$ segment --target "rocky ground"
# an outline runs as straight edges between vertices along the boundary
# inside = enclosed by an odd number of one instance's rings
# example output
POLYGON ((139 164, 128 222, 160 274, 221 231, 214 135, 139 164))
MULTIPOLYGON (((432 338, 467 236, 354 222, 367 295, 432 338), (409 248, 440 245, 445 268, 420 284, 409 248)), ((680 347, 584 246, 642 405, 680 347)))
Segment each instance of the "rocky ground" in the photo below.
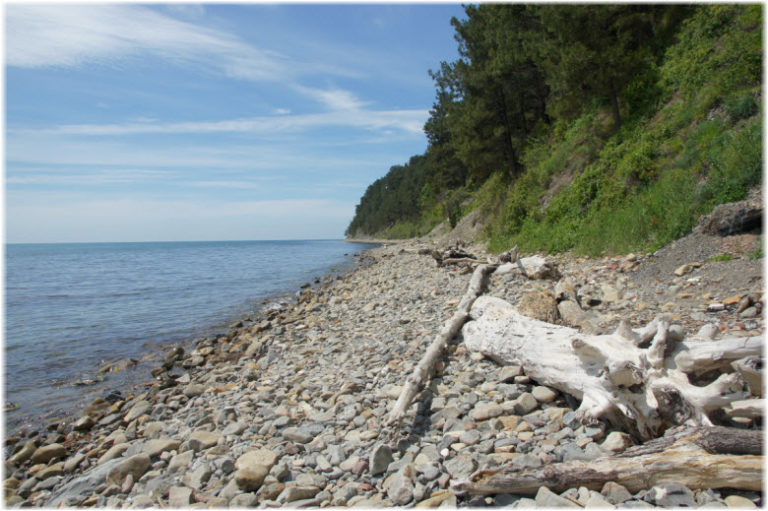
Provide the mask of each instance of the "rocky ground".
MULTIPOLYGON (((500 366, 466 349, 458 338, 397 433, 383 424, 408 374, 457 305, 470 279, 470 268, 437 266, 429 253, 435 243, 414 241, 382 246, 361 254, 359 268, 303 290, 296 304, 264 310, 264 317, 231 330, 228 335, 200 341, 194 351, 170 350, 153 387, 108 395, 94 401, 79 419, 20 437, 6 438, 5 503, 9 506, 207 507, 448 506, 675 506, 754 507, 763 505, 762 493, 688 488, 670 483, 634 493, 612 482, 597 491, 576 487, 558 495, 543 488, 535 495, 459 496, 449 486, 478 469, 510 464, 529 468, 566 460, 589 460, 627 448, 627 436, 604 424, 583 426, 573 412, 578 402, 530 379, 516 369, 500 366)), ((650 255, 595 259, 555 256, 560 277, 530 280, 516 272, 490 276, 487 294, 505 298, 529 315, 599 331, 611 329, 624 317, 638 328, 663 310, 692 333, 707 323, 733 335, 764 335, 762 259, 753 259, 760 239, 711 236, 699 233, 650 255), (558 301, 567 291, 580 306, 576 314, 560 313, 558 301)), ((762 427, 761 423, 741 420, 739 427, 762 427)), ((484 257, 478 246, 470 249, 484 257)))

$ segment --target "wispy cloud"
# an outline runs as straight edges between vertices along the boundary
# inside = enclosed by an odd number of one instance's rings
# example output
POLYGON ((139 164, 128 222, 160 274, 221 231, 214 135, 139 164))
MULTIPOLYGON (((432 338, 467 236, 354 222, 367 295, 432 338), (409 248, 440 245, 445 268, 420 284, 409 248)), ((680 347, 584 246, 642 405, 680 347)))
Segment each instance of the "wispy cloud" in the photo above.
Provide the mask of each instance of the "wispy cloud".
POLYGON ((153 57, 168 61, 176 65, 199 68, 207 72, 217 72, 230 78, 259 82, 279 82, 333 110, 357 110, 367 105, 348 90, 324 89, 304 86, 299 83, 302 76, 317 75, 359 78, 367 74, 354 69, 316 59, 309 59, 264 47, 258 47, 232 34, 192 22, 201 20, 205 8, 195 5, 167 6, 164 11, 141 5, 123 4, 17 4, 7 4, 5 25, 6 65, 19 68, 78 67, 94 64, 122 67, 131 60, 153 57), (164 13, 171 13, 193 21, 184 21, 164 13))
POLYGON ((322 172, 328 175, 342 171, 373 172, 394 161, 399 161, 406 157, 408 148, 402 154, 387 152, 383 155, 378 152, 365 150, 352 153, 328 149, 322 145, 311 147, 305 143, 293 144, 262 143, 258 144, 223 144, 178 141, 149 145, 142 139, 134 140, 123 137, 118 140, 80 137, 63 137, 56 135, 9 135, 6 150, 6 177, 30 177, 32 173, 43 174, 71 173, 77 175, 101 171, 106 168, 160 169, 179 173, 178 178, 195 173, 211 176, 201 180, 220 181, 240 180, 232 175, 225 178, 220 177, 222 172, 245 172, 263 175, 279 175, 299 169, 303 172, 322 172))
MULTIPOLYGON (((328 127, 349 127, 367 130, 391 130, 419 134, 428 115, 427 110, 377 110, 350 91, 334 87, 320 88, 299 84, 300 74, 351 75, 356 73, 317 61, 300 63, 292 57, 268 48, 258 48, 234 35, 173 17, 164 13, 180 11, 174 9, 156 10, 147 6, 124 4, 85 4, 81 5, 11 4, 6 7, 6 65, 24 68, 77 67, 93 63, 121 66, 128 60, 153 56, 180 65, 204 68, 208 72, 214 70, 228 77, 253 81, 279 81, 289 89, 322 105, 325 111, 318 113, 292 114, 292 108, 277 108, 274 116, 194 122, 156 122, 151 119, 105 124, 67 124, 39 130, 38 133, 93 136, 144 134, 236 133, 273 134, 279 132, 295 132, 328 127)), ((182 10, 188 18, 200 12, 195 8, 182 10)), ((24 133, 10 125, 9 132, 24 133)))
POLYGON ((165 10, 170 13, 178 16, 196 19, 202 17, 205 13, 205 7, 201 4, 172 3, 164 5, 165 10))
POLYGON ((345 109, 315 114, 292 115, 285 113, 280 115, 213 121, 169 123, 151 122, 137 122, 102 124, 72 124, 40 129, 9 129, 9 133, 24 134, 48 134, 94 136, 105 136, 145 134, 181 134, 236 133, 273 134, 277 132, 296 132, 327 127, 350 127, 371 130, 392 129, 421 134, 423 125, 428 116, 428 110, 369 110, 356 108, 351 101, 345 109))
POLYGON ((145 169, 113 169, 111 170, 97 170, 90 172, 83 172, 75 174, 65 173, 60 174, 44 173, 38 173, 19 175, 10 175, 5 178, 6 185, 81 185, 98 186, 109 184, 143 183, 160 179, 171 179, 177 176, 177 172, 145 169))
POLYGON ((299 92, 316 100, 333 110, 359 110, 366 106, 366 103, 362 101, 349 91, 338 89, 318 89, 294 84, 293 88, 299 92))
POLYGON ((241 189, 258 188, 264 185, 258 182, 241 180, 219 181, 209 181, 198 181, 192 182, 189 184, 196 187, 209 188, 218 188, 241 189))
POLYGON ((145 6, 125 4, 94 4, 72 5, 40 4, 11 4, 6 6, 6 65, 27 68, 54 67, 77 67, 88 63, 117 64, 127 59, 138 57, 154 56, 180 64, 195 64, 217 69, 231 77, 253 80, 279 80, 293 75, 295 67, 287 56, 269 49, 257 48, 228 33, 177 19, 145 6))

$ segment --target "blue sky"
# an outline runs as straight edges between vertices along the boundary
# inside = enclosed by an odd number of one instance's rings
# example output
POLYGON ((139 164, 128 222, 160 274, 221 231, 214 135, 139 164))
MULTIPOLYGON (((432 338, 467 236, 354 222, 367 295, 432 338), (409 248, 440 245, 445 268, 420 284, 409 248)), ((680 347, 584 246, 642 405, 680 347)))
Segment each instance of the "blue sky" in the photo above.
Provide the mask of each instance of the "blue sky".
POLYGON ((5 233, 7 242, 142 241, 341 238, 366 187, 394 166, 427 149, 423 126, 434 99, 434 86, 426 71, 458 56, 449 18, 464 16, 460 4, 132 4, 5 4, 5 233))

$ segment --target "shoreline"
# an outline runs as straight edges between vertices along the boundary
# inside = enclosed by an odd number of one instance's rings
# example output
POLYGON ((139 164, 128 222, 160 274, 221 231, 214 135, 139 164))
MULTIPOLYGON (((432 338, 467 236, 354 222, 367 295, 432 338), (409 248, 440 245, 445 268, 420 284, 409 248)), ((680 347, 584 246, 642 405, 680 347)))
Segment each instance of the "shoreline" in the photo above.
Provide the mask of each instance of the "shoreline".
POLYGON ((372 244, 377 245, 384 246, 401 244, 405 244, 413 242, 413 240, 401 239, 393 240, 389 239, 369 238, 345 238, 343 241, 350 243, 372 244))
POLYGON ((371 248, 362 248, 358 251, 349 253, 347 261, 332 266, 322 275, 295 282, 292 287, 248 300, 251 308, 229 315, 203 328, 201 332, 195 335, 168 341, 153 342, 149 340, 142 342, 138 353, 134 357, 107 359, 72 378, 72 382, 58 384, 79 388, 80 397, 58 408, 44 410, 34 413, 18 408, 5 409, 4 424, 5 438, 17 438, 42 433, 56 424, 73 422, 96 399, 118 392, 123 393, 130 392, 139 393, 153 385, 154 379, 151 373, 163 362, 164 354, 179 347, 189 352, 199 343, 209 338, 217 338, 229 335, 240 328, 252 326, 262 321, 266 316, 265 309, 280 304, 286 309, 296 305, 297 295, 307 287, 316 288, 318 281, 325 281, 355 269, 359 264, 360 256, 371 248), (8 416, 18 411, 21 415, 10 420, 8 416), (119 368, 117 372, 106 371, 111 366, 119 368))
MULTIPOLYGON (((14 443, 15 454, 6 463, 6 504, 54 507, 58 505, 113 507, 343 506, 370 507, 415 504, 426 506, 555 505, 567 497, 555 494, 547 504, 523 495, 476 498, 454 494, 449 487, 478 469, 512 463, 524 468, 571 459, 593 459, 609 452, 607 442, 614 430, 602 422, 588 427, 572 421, 573 400, 487 359, 454 340, 437 375, 421 396, 426 408, 412 406, 398 434, 383 424, 410 371, 446 320, 452 316, 471 276, 460 268, 439 268, 424 250, 430 244, 412 241, 363 250, 353 267, 299 291, 298 300, 285 308, 266 310, 262 321, 242 326, 184 353, 172 350, 165 358, 169 367, 149 393, 139 390, 93 404, 77 422, 14 443)), ((486 293, 510 300, 554 282, 530 280, 509 274, 491 276, 486 293)), ((691 497, 696 505, 722 501, 726 496, 738 494, 759 502, 755 493, 695 490, 691 497)), ((618 494, 573 490, 572 499, 600 499, 611 506, 618 494)), ((608 275, 611 261, 589 260, 583 270, 591 275, 608 275)), ((648 501, 642 492, 623 496, 625 501, 648 501)), ((641 323, 646 319, 641 315, 632 320, 641 323)))

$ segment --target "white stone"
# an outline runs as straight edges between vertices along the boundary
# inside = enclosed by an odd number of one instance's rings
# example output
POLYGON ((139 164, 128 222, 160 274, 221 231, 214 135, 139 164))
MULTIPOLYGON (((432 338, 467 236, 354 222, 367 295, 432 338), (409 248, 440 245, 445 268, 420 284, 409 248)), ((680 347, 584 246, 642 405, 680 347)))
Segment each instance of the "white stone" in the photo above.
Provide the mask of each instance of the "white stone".
POLYGON ((537 386, 532 389, 531 393, 536 400, 541 403, 548 403, 554 401, 557 396, 557 392, 547 387, 543 386, 537 386))
POLYGON ((614 431, 609 434, 601 445, 601 449, 616 453, 621 452, 633 444, 631 436, 622 432, 614 431))

